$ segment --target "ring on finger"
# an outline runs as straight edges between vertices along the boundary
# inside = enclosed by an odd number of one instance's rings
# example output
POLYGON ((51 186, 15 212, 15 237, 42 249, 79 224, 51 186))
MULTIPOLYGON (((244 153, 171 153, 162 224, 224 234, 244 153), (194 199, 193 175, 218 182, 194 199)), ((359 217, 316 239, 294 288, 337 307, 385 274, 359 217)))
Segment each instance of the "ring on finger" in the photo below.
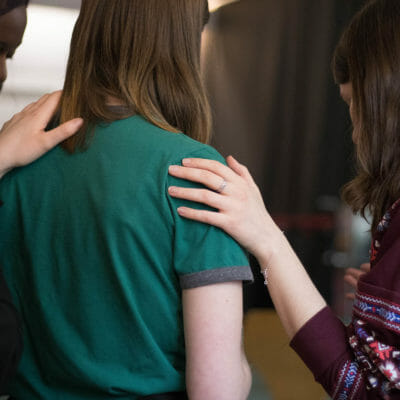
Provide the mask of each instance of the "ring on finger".
POLYGON ((227 187, 227 183, 225 179, 224 178, 217 190, 218 193, 222 193, 225 189, 227 187))

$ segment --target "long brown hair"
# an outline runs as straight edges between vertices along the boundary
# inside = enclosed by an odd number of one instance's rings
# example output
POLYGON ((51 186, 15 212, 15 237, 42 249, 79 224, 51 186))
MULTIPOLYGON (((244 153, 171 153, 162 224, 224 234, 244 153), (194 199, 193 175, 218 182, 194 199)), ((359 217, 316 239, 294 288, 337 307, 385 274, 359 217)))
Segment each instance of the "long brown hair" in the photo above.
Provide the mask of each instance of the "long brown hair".
POLYGON ((84 117, 85 125, 77 134, 62 144, 68 151, 72 152, 87 145, 90 138, 91 127, 100 121, 111 122, 134 113, 139 114, 158 127, 174 132, 182 132, 195 139, 205 143, 209 140, 210 124, 210 112, 200 75, 200 55, 201 33, 208 16, 208 0, 83 0, 80 13, 73 33, 67 70, 63 93, 60 105, 60 121, 63 122, 76 117, 84 117), (123 115, 107 105, 107 100, 110 96, 117 99, 125 106, 127 111, 123 115))
POLYGON ((350 82, 352 86, 352 98, 354 115, 353 122, 357 164, 357 176, 344 187, 342 194, 344 199, 352 208, 354 212, 359 212, 365 217, 367 211, 372 214, 372 231, 376 230, 377 225, 387 209, 400 197, 400 0, 374 0, 369 2, 353 19, 343 35, 335 51, 333 62, 334 73, 337 83, 342 84, 350 82))

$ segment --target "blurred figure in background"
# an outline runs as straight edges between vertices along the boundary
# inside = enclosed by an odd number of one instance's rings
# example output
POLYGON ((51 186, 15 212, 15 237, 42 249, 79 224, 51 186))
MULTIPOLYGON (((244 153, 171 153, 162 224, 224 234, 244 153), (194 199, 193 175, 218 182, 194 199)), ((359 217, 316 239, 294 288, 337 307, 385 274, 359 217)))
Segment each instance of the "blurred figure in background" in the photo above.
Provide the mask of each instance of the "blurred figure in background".
POLYGON ((26 25, 26 7, 28 3, 28 0, 0 0, 0 92, 3 84, 7 77, 7 64, 6 66, 7 59, 11 59, 19 45, 21 44, 26 25))

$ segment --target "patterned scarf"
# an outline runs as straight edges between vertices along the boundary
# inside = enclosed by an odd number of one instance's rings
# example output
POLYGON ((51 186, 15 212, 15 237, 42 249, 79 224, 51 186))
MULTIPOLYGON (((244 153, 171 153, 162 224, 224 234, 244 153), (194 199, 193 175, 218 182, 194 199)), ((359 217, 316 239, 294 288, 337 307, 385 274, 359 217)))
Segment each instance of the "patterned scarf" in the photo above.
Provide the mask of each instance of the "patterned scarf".
MULTIPOLYGON (((400 350, 384 343, 376 332, 371 329, 366 321, 371 320, 377 322, 382 325, 387 329, 400 335, 400 305, 395 304, 376 297, 357 292, 353 310, 353 324, 349 327, 351 334, 349 338, 350 345, 353 350, 360 369, 366 379, 367 386, 371 389, 375 389, 383 399, 390 399, 390 392, 394 389, 400 390, 400 350)), ((382 238, 395 214, 399 210, 400 200, 398 200, 389 210, 384 216, 377 228, 377 232, 372 241, 370 254, 371 268, 376 264, 378 257, 382 238)))

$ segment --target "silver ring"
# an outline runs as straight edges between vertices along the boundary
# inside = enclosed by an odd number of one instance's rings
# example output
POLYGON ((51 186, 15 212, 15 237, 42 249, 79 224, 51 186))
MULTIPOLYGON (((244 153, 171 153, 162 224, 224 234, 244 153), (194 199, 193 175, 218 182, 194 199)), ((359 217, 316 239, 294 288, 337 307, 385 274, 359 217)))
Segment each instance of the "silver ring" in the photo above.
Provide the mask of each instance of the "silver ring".
POLYGON ((226 187, 227 185, 227 183, 224 179, 221 184, 217 190, 218 193, 222 193, 226 187))

